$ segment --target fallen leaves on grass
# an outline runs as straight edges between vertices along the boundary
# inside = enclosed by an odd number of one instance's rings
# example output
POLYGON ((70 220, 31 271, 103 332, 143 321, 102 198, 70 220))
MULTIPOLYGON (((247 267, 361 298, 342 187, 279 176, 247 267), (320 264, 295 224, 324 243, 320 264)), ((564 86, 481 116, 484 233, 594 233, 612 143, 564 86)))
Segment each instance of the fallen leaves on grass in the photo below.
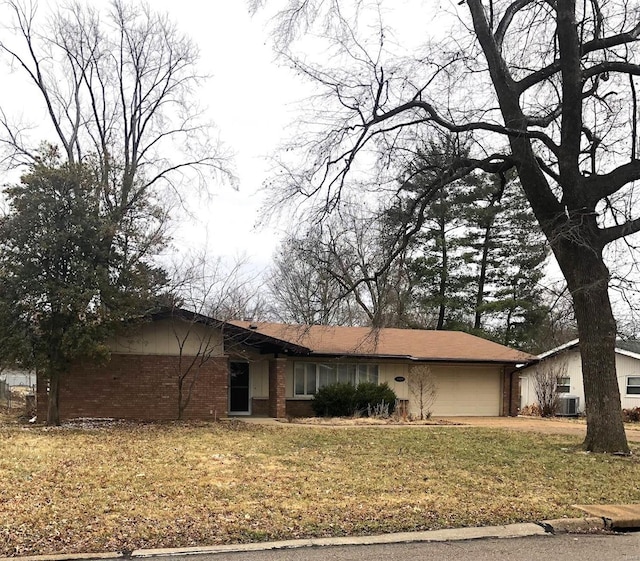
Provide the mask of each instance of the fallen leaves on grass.
POLYGON ((118 551, 152 547, 175 547, 307 537, 391 532, 529 521, 575 514, 569 505, 599 502, 640 502, 639 463, 633 458, 577 454, 579 442, 573 437, 539 435, 463 427, 404 428, 396 430, 360 427, 333 428, 255 426, 246 424, 156 424, 107 423, 56 428, 1 426, 2 451, 0 462, 0 556, 88 551, 118 551))

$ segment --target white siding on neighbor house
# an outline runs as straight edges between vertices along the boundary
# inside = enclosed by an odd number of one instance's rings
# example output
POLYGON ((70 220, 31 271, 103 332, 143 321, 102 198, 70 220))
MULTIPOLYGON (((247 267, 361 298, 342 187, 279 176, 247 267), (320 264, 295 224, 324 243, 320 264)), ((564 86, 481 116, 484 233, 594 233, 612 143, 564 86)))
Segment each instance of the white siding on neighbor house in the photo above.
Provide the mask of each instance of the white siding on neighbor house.
POLYGON ((533 405, 537 403, 535 388, 535 375, 538 369, 547 366, 556 370, 559 374, 570 378, 570 390, 568 395, 579 397, 579 411, 584 411, 584 396, 580 354, 577 349, 572 349, 545 360, 541 363, 530 367, 524 370, 520 378, 520 393, 521 397, 520 402, 522 408, 528 405, 533 405), (566 374, 562 367, 566 362, 566 374))
MULTIPOLYGON (((640 395, 626 395, 627 381, 628 376, 640 376, 640 359, 616 351, 616 368, 618 384, 621 398, 622 409, 640 407, 640 395)), ((570 395, 579 397, 579 411, 584 413, 585 405, 584 391, 580 353, 578 349, 572 349, 546 360, 551 364, 558 366, 566 361, 568 371, 565 375, 570 377, 570 395)), ((535 371, 541 366, 537 365, 526 369, 521 377, 521 407, 536 404, 535 387, 535 371)))
POLYGON ((24 386, 33 387, 36 383, 36 375, 35 371, 23 370, 14 370, 8 369, 0 372, 0 380, 6 381, 9 386, 24 386))
POLYGON ((198 356, 205 348, 212 352, 212 356, 223 356, 224 352, 222 335, 219 329, 200 324, 192 324, 186 321, 178 319, 167 319, 141 324, 136 330, 126 337, 118 337, 108 343, 111 352, 120 354, 171 355, 176 356, 180 353, 179 342, 184 342, 182 354, 186 356, 198 356))
POLYGON ((621 398, 621 404, 623 409, 628 409, 640 407, 640 394, 635 394, 627 395, 627 377, 640 377, 640 360, 636 358, 618 353, 616 355, 616 368, 621 398))

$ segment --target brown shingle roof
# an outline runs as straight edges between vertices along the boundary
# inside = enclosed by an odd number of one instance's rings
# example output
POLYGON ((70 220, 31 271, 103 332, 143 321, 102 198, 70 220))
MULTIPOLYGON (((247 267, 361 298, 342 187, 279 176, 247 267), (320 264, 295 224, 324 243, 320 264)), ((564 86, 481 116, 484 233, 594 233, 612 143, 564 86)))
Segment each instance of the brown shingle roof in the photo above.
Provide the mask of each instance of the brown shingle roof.
POLYGON ((386 328, 375 330, 364 327, 306 326, 272 323, 240 321, 232 321, 228 323, 274 338, 309 348, 314 355, 391 357, 406 358, 417 360, 512 363, 525 363, 536 359, 531 355, 463 332, 453 331, 439 331, 386 328))

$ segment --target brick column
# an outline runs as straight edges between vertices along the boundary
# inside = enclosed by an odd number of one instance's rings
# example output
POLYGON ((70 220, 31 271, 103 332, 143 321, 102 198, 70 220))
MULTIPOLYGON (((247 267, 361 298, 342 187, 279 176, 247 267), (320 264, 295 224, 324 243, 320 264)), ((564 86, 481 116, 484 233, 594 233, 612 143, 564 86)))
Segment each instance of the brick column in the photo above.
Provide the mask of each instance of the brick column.
POLYGON ((269 416, 275 418, 284 418, 286 415, 286 402, 285 398, 286 382, 285 372, 286 366, 286 359, 282 358, 274 358, 269 361, 269 404, 268 406, 269 416))
POLYGON ((521 404, 520 393, 520 371, 517 370, 511 373, 511 407, 510 416, 518 416, 521 404))
POLYGON ((520 403, 520 394, 519 371, 518 371, 511 367, 505 367, 503 372, 502 379, 503 399, 501 416, 517 416, 519 411, 520 403))

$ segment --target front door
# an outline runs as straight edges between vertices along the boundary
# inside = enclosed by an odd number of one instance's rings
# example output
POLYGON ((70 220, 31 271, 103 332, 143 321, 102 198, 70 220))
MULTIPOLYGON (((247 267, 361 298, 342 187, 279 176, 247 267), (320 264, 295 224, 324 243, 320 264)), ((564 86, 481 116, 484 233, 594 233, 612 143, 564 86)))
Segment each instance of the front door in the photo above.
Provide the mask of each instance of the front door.
POLYGON ((230 362, 229 381, 229 414, 250 414, 250 404, 249 365, 247 362, 230 362))

